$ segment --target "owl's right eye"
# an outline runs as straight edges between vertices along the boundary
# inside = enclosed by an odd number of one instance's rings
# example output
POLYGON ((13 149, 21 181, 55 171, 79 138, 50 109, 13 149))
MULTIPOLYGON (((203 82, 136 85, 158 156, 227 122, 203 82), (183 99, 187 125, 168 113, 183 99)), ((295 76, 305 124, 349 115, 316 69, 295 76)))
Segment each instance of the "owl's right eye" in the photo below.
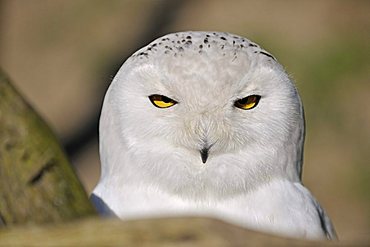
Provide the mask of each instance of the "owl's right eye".
POLYGON ((168 108, 178 103, 174 100, 165 96, 161 95, 154 94, 156 95, 150 95, 149 98, 152 104, 157 107, 160 108, 168 108))
POLYGON ((248 110, 252 109, 257 106, 261 97, 262 96, 256 95, 251 95, 244 98, 240 99, 236 101, 235 100, 234 106, 244 110, 248 110))

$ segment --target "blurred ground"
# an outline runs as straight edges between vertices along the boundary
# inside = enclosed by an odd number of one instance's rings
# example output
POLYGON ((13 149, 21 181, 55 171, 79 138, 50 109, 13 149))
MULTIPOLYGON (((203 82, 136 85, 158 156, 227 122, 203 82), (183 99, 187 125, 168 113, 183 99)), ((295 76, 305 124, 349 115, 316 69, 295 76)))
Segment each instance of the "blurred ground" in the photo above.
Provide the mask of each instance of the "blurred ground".
MULTIPOLYGON (((347 240, 370 238, 370 107, 368 102, 370 95, 370 1, 294 1, 290 0, 284 1, 223 1, 202 1, 186 1, 166 28, 166 32, 186 30, 211 30, 232 32, 248 38, 258 43, 277 57, 296 81, 305 106, 307 126, 304 172, 304 183, 318 199, 332 218, 340 239, 347 240)), ((152 21, 154 9, 164 1, 121 1, 73 0, 35 1, 0 0, 0 65, 10 76, 29 101, 51 125, 62 140, 68 139, 89 121, 100 106, 105 89, 115 72, 112 61, 122 58, 121 64, 127 53, 139 47, 137 39, 152 21)), ((98 141, 94 140, 72 159, 87 190, 91 191, 99 178, 98 141)))

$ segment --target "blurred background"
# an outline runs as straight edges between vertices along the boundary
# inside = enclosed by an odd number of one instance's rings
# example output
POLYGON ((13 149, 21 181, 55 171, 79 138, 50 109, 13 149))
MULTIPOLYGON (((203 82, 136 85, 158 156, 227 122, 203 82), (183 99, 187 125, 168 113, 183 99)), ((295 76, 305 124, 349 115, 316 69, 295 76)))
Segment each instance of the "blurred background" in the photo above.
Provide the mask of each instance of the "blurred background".
POLYGON ((259 44, 276 57, 295 80, 305 106, 307 127, 304 164, 303 181, 321 203, 332 219, 341 240, 370 239, 370 33, 370 1, 328 0, 324 1, 262 0, 258 1, 188 0, 127 0, 121 1, 73 0, 0 0, 0 65, 11 78, 25 97, 51 126, 61 140, 87 191, 91 192, 100 177, 97 131, 98 118, 105 91, 119 67, 130 54, 157 37, 170 32, 189 30, 206 30, 231 32, 246 37, 259 44))

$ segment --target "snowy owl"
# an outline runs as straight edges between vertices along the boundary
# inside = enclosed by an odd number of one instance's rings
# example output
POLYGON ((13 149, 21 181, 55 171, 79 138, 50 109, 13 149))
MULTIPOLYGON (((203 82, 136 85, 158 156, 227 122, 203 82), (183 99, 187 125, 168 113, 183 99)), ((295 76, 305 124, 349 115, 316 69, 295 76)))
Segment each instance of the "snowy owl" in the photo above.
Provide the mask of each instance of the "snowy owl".
POLYGON ((137 51, 125 61, 112 82, 105 96, 100 121, 101 178, 92 195, 91 199, 101 213, 115 215, 122 219, 135 219, 152 217, 185 216, 201 216, 214 217, 243 227, 290 237, 313 239, 335 239, 335 232, 330 220, 318 203, 301 182, 302 162, 305 128, 302 103, 293 82, 273 56, 248 39, 228 33, 210 32, 180 32, 163 36, 137 51))

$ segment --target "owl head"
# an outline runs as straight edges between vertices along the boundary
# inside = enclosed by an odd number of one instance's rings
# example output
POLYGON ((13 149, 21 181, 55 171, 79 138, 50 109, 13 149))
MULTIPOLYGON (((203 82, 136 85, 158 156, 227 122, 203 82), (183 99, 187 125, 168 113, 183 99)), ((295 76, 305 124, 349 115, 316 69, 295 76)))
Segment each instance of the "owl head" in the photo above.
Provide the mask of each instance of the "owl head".
POLYGON ((169 193, 180 193, 190 197, 209 196, 227 196, 250 189, 276 177, 282 177, 295 181, 300 181, 304 135, 304 120, 302 104, 293 82, 273 56, 248 39, 228 33, 208 32, 180 32, 161 37, 136 52, 124 63, 115 77, 106 94, 100 119, 100 152, 102 164, 101 183, 123 186, 127 183, 149 184, 169 193))

